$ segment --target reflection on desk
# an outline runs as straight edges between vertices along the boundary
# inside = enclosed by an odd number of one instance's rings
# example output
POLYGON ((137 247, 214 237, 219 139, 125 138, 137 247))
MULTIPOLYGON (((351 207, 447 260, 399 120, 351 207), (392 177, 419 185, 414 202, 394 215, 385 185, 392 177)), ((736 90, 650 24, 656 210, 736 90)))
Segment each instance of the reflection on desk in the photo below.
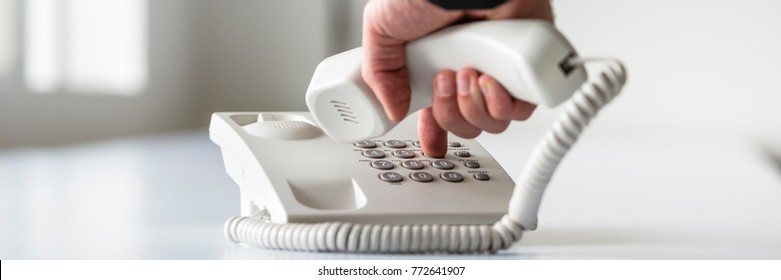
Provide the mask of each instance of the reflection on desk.
MULTIPOLYGON (((204 131, 125 139, 54 148, 31 148, 0 151, 0 259, 342 259, 444 259, 755 259, 780 259, 781 252, 781 175, 770 160, 746 139, 700 136, 672 136, 587 134, 565 159, 549 187, 541 210, 539 230, 528 233, 513 249, 493 255, 373 255, 274 251, 235 245, 222 237, 223 221, 239 211, 237 187, 224 172, 218 148, 210 143, 204 131)), ((525 136, 521 128, 513 127, 506 134, 481 136, 480 141, 511 174, 518 174, 537 136, 525 136)))

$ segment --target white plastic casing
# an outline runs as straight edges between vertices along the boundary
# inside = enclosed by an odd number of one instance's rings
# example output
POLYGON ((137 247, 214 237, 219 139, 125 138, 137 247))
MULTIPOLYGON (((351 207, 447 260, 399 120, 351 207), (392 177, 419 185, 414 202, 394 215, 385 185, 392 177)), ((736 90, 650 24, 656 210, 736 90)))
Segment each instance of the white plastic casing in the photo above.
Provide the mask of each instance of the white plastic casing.
POLYGON ((504 215, 515 184, 497 162, 475 140, 450 139, 461 143, 461 147, 451 148, 445 158, 456 164, 452 170, 440 170, 431 166, 432 159, 420 155, 420 149, 411 144, 416 138, 416 118, 409 118, 387 134, 385 139, 402 140, 417 155, 412 159, 421 161, 426 167, 419 170, 409 170, 400 166, 401 159, 390 154, 394 150, 377 141, 377 148, 388 155, 383 159, 394 163, 392 170, 378 170, 369 165, 373 160, 362 155, 362 149, 350 144, 338 143, 327 137, 315 124, 310 114, 305 112, 234 112, 236 113, 213 113, 209 130, 212 141, 220 146, 227 172, 239 186, 242 198, 242 215, 249 216, 254 205, 268 210, 274 223, 337 221, 386 224, 415 224, 430 223, 453 224, 492 224, 504 215), (404 176, 402 182, 392 183, 379 180, 378 174, 384 171, 396 172, 404 176), (408 175, 415 171, 425 171, 436 177, 432 182, 425 183, 412 180, 408 175), (450 183, 437 176, 447 171, 459 172, 465 177, 463 182, 450 183), (487 181, 479 181, 472 176, 478 173, 487 173, 491 178, 487 181), (456 150, 470 151, 471 155, 467 159, 453 155, 456 150), (477 168, 468 168, 463 164, 468 160, 477 161, 481 166, 477 168))
MULTIPOLYGON (((560 64, 577 53, 567 40, 548 22, 536 20, 494 20, 455 25, 409 43, 406 50, 406 65, 409 71, 412 95, 409 114, 431 105, 431 97, 434 77, 437 72, 444 69, 458 70, 470 66, 480 72, 489 74, 499 81, 514 97, 531 103, 554 107, 569 98, 586 79, 584 68, 575 68, 566 74, 560 64)), ((379 101, 361 77, 361 47, 324 59, 316 69, 306 94, 306 102, 310 110, 327 135, 340 142, 348 143, 380 136, 388 132, 396 124, 389 120, 379 101)))

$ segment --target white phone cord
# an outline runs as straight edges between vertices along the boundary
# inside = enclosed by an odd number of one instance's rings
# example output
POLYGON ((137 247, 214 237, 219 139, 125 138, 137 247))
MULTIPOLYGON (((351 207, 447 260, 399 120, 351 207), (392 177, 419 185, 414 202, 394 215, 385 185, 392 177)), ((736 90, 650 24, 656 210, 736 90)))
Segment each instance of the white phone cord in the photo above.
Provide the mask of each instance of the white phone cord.
POLYGON ((606 63, 606 69, 597 77, 584 83, 567 103, 560 117, 537 146, 518 180, 511 199, 508 213, 493 225, 408 224, 404 225, 360 224, 342 222, 273 224, 259 217, 232 217, 225 224, 225 238, 237 243, 241 242, 265 248, 310 251, 330 251, 376 253, 425 253, 440 252, 463 253, 493 252, 508 248, 522 237, 523 231, 536 229, 538 211, 542 195, 558 164, 589 122, 603 106, 619 93, 626 80, 625 68, 619 61, 611 59, 575 59, 569 62, 573 66, 583 67, 584 62, 596 60, 606 63))

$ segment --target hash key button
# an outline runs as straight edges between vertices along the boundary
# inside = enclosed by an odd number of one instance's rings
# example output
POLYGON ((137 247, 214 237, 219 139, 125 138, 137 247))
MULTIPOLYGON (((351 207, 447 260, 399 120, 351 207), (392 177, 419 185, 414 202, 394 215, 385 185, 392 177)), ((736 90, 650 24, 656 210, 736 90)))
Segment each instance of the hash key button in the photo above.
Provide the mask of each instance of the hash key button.
POLYGON ((459 173, 455 172, 450 171, 452 172, 445 172, 440 175, 441 178, 446 181, 451 182, 460 182, 464 180, 464 176, 459 173))

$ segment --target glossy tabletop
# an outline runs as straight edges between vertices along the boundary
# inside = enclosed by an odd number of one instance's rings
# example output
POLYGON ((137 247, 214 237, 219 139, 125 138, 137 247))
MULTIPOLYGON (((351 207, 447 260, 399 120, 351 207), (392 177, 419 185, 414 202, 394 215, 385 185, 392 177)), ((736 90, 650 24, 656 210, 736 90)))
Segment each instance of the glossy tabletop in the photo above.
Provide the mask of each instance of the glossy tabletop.
MULTIPOLYGON (((672 131, 623 133, 599 128, 587 133, 564 160, 548 189, 541 209, 539 229, 526 234, 521 242, 509 250, 492 255, 372 255, 273 251, 231 244, 222 237, 224 219, 239 213, 238 188, 224 172, 218 148, 210 142, 205 130, 95 142, 57 147, 0 150, 0 259, 369 259, 374 258, 409 259, 781 259, 781 171, 776 160, 748 138, 689 134, 672 131)), ((500 135, 482 135, 479 140, 511 174, 518 174, 540 132, 514 124, 507 133, 500 135)))

